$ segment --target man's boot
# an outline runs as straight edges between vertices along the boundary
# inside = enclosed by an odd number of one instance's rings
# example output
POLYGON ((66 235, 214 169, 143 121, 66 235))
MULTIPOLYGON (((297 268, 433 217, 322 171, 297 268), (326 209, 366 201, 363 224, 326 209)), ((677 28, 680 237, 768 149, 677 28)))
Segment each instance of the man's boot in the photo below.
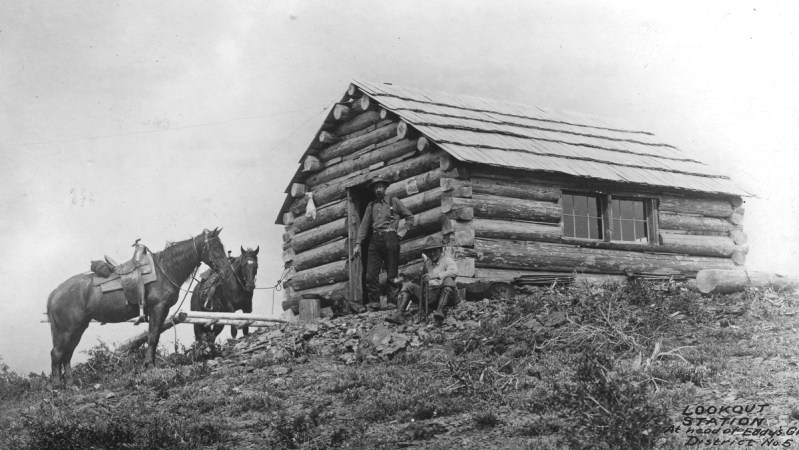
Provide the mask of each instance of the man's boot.
POLYGON ((398 297, 398 304, 397 311, 391 316, 386 319, 388 321, 392 323, 398 324, 402 324, 405 322, 405 318, 404 313, 410 301, 410 295, 406 292, 401 292, 398 297))
POLYGON ((433 314, 433 316, 437 323, 442 323, 446 316, 446 309, 448 305, 452 302, 453 294, 453 289, 450 287, 443 287, 441 293, 438 306, 436 310, 433 314))

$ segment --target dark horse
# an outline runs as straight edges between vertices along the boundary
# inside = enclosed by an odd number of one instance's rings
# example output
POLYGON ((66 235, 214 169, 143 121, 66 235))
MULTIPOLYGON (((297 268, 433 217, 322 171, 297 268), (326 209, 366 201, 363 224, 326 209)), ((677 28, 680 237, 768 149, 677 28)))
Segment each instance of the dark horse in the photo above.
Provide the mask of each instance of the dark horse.
MULTIPOLYGON (((241 248, 241 256, 232 259, 232 272, 219 275, 212 275, 201 282, 194 290, 191 301, 191 311, 234 312, 240 310, 246 313, 252 313, 252 300, 258 268, 258 257, 259 247, 254 250, 241 248)), ((194 325, 195 340, 202 341, 208 334, 208 328, 204 325, 194 325)), ((215 325, 213 329, 213 338, 219 335, 225 326, 215 325)), ((231 334, 234 339, 238 335, 236 326, 231 326, 231 334)), ((243 332, 245 336, 249 334, 249 327, 243 327, 243 332)))
MULTIPOLYGON (((49 295, 47 306, 47 312, 50 322, 53 345, 51 353, 53 386, 62 385, 62 372, 67 386, 72 383, 71 359, 74 351, 91 320, 113 323, 123 322, 138 316, 138 305, 129 303, 124 296, 123 291, 114 291, 103 294, 99 286, 94 286, 92 281, 93 273, 89 272, 74 276, 61 284, 49 295)), ((158 280, 145 285, 145 302, 149 315, 148 348, 144 362, 146 367, 155 364, 155 354, 162 328, 170 308, 176 304, 181 286, 202 262, 216 270, 230 271, 231 267, 222 243, 218 236, 221 229, 207 230, 195 237, 169 245, 163 251, 152 254, 158 280)))

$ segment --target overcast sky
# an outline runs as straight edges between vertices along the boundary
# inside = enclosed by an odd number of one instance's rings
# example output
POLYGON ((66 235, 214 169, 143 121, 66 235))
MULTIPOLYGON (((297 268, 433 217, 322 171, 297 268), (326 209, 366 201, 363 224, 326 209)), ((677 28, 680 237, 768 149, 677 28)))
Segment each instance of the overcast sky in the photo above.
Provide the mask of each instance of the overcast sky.
MULTIPOLYGON (((749 269, 797 273, 799 207, 796 182, 799 105, 798 7, 792 2, 741 2, 383 1, 80 2, 60 1, 0 1, 0 232, 2 295, 0 299, 0 358, 18 372, 49 370, 50 327, 42 322, 47 295, 66 278, 88 269, 89 261, 107 254, 122 260, 131 254, 130 245, 137 237, 156 251, 168 240, 184 240, 206 228, 224 227, 221 238, 229 250, 261 246, 258 287, 273 286, 281 273, 282 227, 273 224, 291 176, 331 104, 340 98, 353 78, 486 97, 590 114, 651 131, 704 162, 714 164, 760 198, 747 200, 745 229, 750 239, 749 269)), ((79 353, 102 341, 112 344, 144 329, 126 324, 100 326, 93 323, 78 348, 79 353)), ((272 291, 257 290, 254 312, 272 314, 272 291)), ((191 344, 191 326, 178 330, 180 343, 191 344)), ((282 293, 277 293, 274 315, 281 313, 282 293)), ((172 343, 171 330, 161 342, 172 343)))

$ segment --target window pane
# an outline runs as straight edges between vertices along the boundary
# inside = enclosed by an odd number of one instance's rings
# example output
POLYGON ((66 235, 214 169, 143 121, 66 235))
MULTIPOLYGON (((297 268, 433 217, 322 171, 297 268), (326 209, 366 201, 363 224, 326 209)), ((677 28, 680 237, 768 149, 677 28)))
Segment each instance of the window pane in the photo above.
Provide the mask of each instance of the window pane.
POLYGON ((580 196, 574 195, 574 207, 575 215, 582 216, 587 216, 588 211, 587 202, 588 198, 584 196, 580 196))
POLYGON ((645 218, 644 209, 644 202, 640 201, 635 201, 634 204, 634 217, 637 219, 641 219, 641 220, 645 218))
POLYGON ((634 225, 633 221, 622 221, 621 224, 622 232, 621 230, 622 240, 627 241, 634 241, 634 225))
POLYGON ((589 238, 587 219, 583 217, 575 217, 575 237, 582 238, 589 238))
POLYGON ((574 209, 573 208, 573 196, 568 194, 563 194, 562 197, 562 205, 564 214, 572 214, 574 209))
POLYGON ((588 205, 588 211, 589 215, 593 217, 597 217, 598 215, 598 206, 599 200, 596 198, 586 198, 588 205))
POLYGON ((600 221, 596 219, 590 219, 589 222, 589 238, 594 239, 599 239, 600 237, 600 227, 601 229, 600 221))
MULTIPOLYGON (((621 211, 621 215, 622 219, 633 219, 634 217, 632 201, 626 200, 620 200, 621 211)), ((625 234, 627 233, 622 233, 625 234)))
POLYGON ((575 237, 574 230, 574 217, 569 215, 564 215, 563 219, 564 231, 564 237, 575 237))
POLYGON ((621 240, 621 221, 617 219, 614 219, 613 221, 612 236, 612 240, 621 240))
POLYGON ((619 218, 621 209, 620 205, 620 201, 616 199, 612 199, 611 204, 612 218, 615 219, 619 218))
POLYGON ((645 242, 647 241, 646 222, 644 221, 635 221, 635 236, 637 241, 645 242))

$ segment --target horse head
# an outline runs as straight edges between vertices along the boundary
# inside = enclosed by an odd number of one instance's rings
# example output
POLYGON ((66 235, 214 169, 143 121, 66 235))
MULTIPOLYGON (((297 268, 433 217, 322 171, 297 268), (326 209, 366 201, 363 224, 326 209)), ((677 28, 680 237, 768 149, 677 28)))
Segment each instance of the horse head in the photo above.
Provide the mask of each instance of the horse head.
POLYGON ((200 261, 203 262, 213 269, 220 272, 233 271, 231 264, 223 245, 219 237, 220 228, 216 228, 212 231, 204 230, 202 235, 198 235, 195 239, 195 247, 198 251, 200 257, 200 261), (198 240, 202 241, 199 245, 198 240))
POLYGON ((241 255, 239 259, 240 264, 239 267, 239 272, 237 275, 242 282, 244 289, 248 292, 254 291, 255 287, 256 277, 258 269, 258 260, 257 256, 259 251, 259 246, 254 250, 250 248, 246 250, 241 246, 241 255))

